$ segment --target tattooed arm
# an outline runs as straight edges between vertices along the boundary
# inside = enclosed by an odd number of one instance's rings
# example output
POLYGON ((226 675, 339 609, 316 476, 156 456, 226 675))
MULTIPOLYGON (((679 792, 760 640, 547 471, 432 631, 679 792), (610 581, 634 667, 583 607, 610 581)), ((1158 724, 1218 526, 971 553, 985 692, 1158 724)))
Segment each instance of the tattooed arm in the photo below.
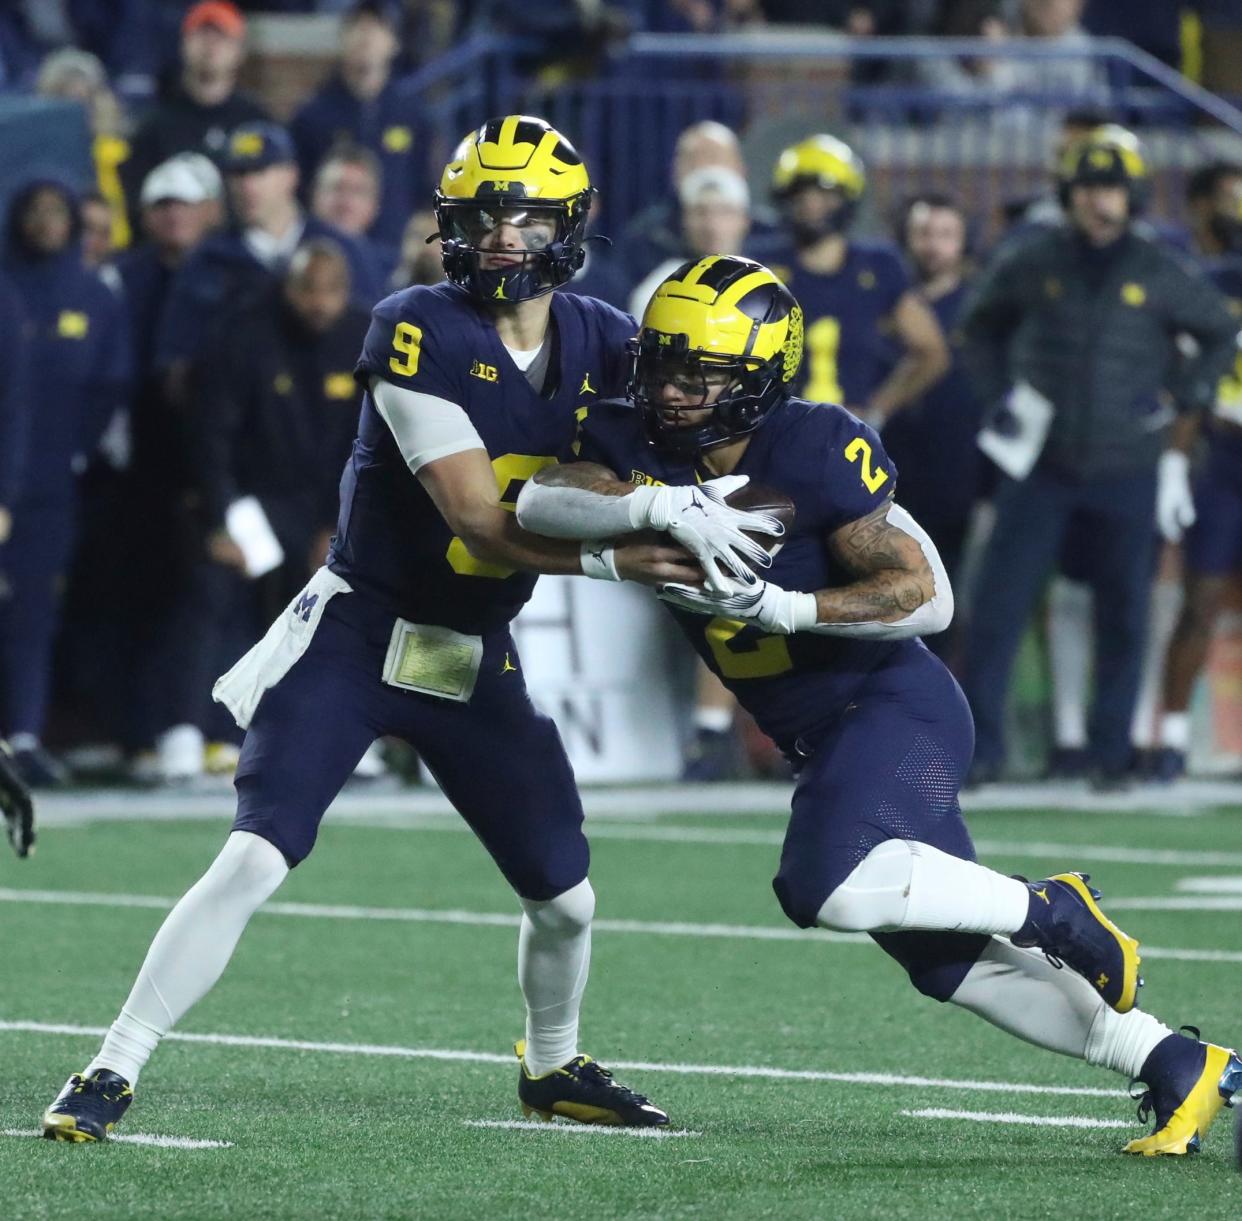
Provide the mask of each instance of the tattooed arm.
POLYGON ((827 540, 833 555, 857 579, 847 586, 817 591, 817 618, 820 624, 878 622, 892 624, 913 614, 936 597, 936 577, 922 539, 905 528, 909 523, 890 521, 895 506, 891 500, 873 512, 836 530, 827 540))
POLYGON ((827 541, 835 557, 857 578, 848 585, 811 592, 789 591, 768 582, 719 598, 683 586, 666 586, 659 596, 680 609, 755 623, 768 633, 784 635, 805 632, 876 639, 897 639, 943 631, 952 619, 953 597, 947 574, 932 541, 905 510, 889 501, 875 511, 834 531, 827 541))

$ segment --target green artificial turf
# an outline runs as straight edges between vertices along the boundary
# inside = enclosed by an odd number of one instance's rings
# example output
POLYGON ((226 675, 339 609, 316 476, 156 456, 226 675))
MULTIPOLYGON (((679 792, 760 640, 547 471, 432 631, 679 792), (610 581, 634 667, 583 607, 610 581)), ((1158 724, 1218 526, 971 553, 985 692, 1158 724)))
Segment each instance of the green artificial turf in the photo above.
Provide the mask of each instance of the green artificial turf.
MULTIPOLYGON (((245 1047, 167 1040, 147 1068, 121 1131, 231 1142, 229 1148, 171 1149, 122 1144, 67 1146, 19 1136, 0 1137, 0 1216, 15 1218, 544 1218, 983 1218, 1238 1217, 1242 1201, 1227 1114, 1196 1159, 1134 1160, 1117 1151, 1138 1129, 1084 1129, 912 1118, 901 1112, 923 1108, 1133 1120, 1123 1080, 1012 1040, 966 1014, 915 995, 896 966, 867 943, 599 930, 583 1017, 583 1048, 605 1063, 645 1062, 617 1073, 666 1108, 683 1136, 653 1140, 605 1132, 480 1129, 464 1121, 518 1119, 515 1064, 362 1053, 377 1046, 507 1055, 523 1027, 512 926, 266 914, 255 917, 222 981, 182 1023, 179 1031, 343 1044, 342 1050, 245 1047), (686 1071, 686 1066, 773 1068, 936 1078, 934 1085, 784 1079, 686 1071), (1110 1097, 954 1087, 956 1081, 1116 1089, 1110 1097)), ((771 891, 781 825, 777 810, 720 819, 668 810, 652 826, 600 820, 592 871, 600 919, 787 928, 771 891), (749 830, 758 843, 711 842, 749 830)), ((989 865, 1034 877, 1065 868, 1085 868, 1110 898, 1176 896, 1183 877, 1242 874, 1242 808, 1182 818, 1058 811, 974 813, 969 819, 989 865), (1221 853, 1220 864, 1116 864, 1091 859, 1098 847, 1221 853), (1027 843, 1083 845, 1078 854, 1030 855, 1027 843)), ((0 904, 0 1021, 105 1027, 116 1014, 163 911, 49 897, 0 904)), ((279 902, 514 915, 516 903, 477 842, 441 818, 420 829, 325 824, 318 849, 275 896, 279 902)), ((48 828, 30 862, 0 861, 0 888, 177 897, 210 862, 228 826, 219 822, 121 822, 48 828)), ((1220 1042, 1242 1039, 1242 962, 1148 958, 1142 1004, 1174 1025, 1191 1021, 1220 1042)), ((1 1028, 0 1130, 31 1130, 65 1078, 93 1055, 99 1036, 1 1028)), ((1240 912, 1118 911, 1117 922, 1155 948, 1239 951, 1240 912)))

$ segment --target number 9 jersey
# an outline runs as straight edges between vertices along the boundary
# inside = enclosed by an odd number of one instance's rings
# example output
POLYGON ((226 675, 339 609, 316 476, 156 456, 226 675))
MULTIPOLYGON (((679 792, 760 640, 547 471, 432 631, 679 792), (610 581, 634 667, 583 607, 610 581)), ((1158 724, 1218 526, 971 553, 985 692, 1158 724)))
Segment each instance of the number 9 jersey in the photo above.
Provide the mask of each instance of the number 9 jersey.
POLYGON ((622 394, 628 373, 627 342, 638 330, 633 318, 597 300, 558 292, 552 295, 551 320, 545 343, 551 345, 542 393, 535 390, 502 343, 486 311, 456 285, 446 282, 433 286, 415 286, 391 295, 376 306, 355 375, 365 389, 357 437, 341 482, 340 515, 327 566, 359 591, 403 619, 478 634, 506 625, 530 597, 537 576, 476 560, 451 530, 405 460, 370 391, 372 378, 455 404, 465 412, 491 458, 503 506, 511 511, 524 481, 543 467, 569 458, 581 410, 600 398, 622 394))
MULTIPOLYGON (((770 414, 754 433, 734 473, 749 476, 754 484, 781 491, 793 500, 797 513, 791 532, 774 554, 773 566, 760 574, 782 588, 808 592, 845 585, 854 579, 832 556, 826 538, 837 529, 878 509, 894 494, 897 473, 876 433, 840 406, 788 399, 770 414)), ((784 751, 792 753, 799 738, 813 738, 837 720, 871 672, 903 650, 924 650, 917 638, 895 641, 867 640, 804 632, 788 636, 768 635, 755 625, 668 608, 701 658, 784 751)), ((619 478, 641 484, 687 485, 711 476, 688 459, 659 450, 646 441, 639 412, 627 403, 603 402, 589 408, 580 431, 580 461, 604 464, 619 478)))

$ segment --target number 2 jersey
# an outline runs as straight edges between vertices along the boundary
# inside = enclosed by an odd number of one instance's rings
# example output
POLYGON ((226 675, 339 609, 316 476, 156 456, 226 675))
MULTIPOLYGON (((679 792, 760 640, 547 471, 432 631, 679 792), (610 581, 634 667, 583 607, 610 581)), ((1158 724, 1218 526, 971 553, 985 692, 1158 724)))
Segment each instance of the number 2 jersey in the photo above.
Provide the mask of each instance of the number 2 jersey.
MULTIPOLYGON (((784 589, 808 592, 849 584, 854 578, 831 556, 826 539, 833 531, 880 508, 894 492, 897 474, 876 433, 841 407, 792 398, 774 410, 755 433, 734 473, 750 476, 752 484, 781 491, 791 498, 797 511, 794 524, 763 576, 784 589)), ((760 628, 725 618, 714 618, 669 607, 684 634, 702 658, 778 745, 790 752, 800 737, 812 737, 838 719, 871 671, 902 650, 923 650, 918 640, 877 641, 805 632, 790 636, 766 635, 760 628)), ((712 477, 691 460, 667 454, 647 442, 639 413, 626 402, 592 404, 581 425, 579 460, 606 465, 617 477, 637 484, 686 485, 712 477)))
MULTIPOLYGON (((456 285, 446 282, 431 286, 415 286, 391 295, 376 305, 354 376, 366 387, 377 377, 402 388, 447 400, 464 409, 492 461, 503 505, 511 511, 525 480, 543 467, 570 456, 580 409, 601 397, 622 393, 629 368, 625 345, 638 329, 631 317, 595 299, 554 292, 548 338, 553 347, 542 392, 535 391, 503 345, 487 313, 456 285)), ((453 533, 405 459, 368 391, 363 398, 357 437, 341 480, 339 519, 327 566, 399 618, 479 634, 505 626, 531 596, 537 576, 476 560, 453 533)))

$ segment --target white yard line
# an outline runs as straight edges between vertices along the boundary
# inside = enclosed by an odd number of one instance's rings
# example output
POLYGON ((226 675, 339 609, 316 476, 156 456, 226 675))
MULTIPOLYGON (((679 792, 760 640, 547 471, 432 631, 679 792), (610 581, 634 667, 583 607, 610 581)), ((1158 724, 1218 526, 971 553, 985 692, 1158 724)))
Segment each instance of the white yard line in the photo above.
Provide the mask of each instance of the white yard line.
MULTIPOLYGON (((704 1076, 897 1087, 915 1089, 939 1088, 988 1093, 1023 1093, 1076 1097, 1127 1098, 1125 1091, 1116 1088, 1080 1087, 951 1078, 937 1078, 874 1072, 842 1072, 749 1065, 739 1066, 609 1059, 609 1066, 615 1069, 692 1076, 704 1076)), ((385 1045, 308 1041, 273 1037, 172 1031, 164 1039, 173 1042, 360 1056, 503 1064, 515 1067, 515 1056, 488 1052, 385 1045)), ((108 1028, 30 1021, 0 1020, 0 1032, 96 1037, 104 1036, 108 1028)))
MULTIPOLYGON (((233 1142, 136 1133, 109 1135, 108 1140, 117 1142, 161 1148, 169 1148, 193 1150, 204 1149, 220 1149, 233 1147, 233 1142)), ((0 1130, 0 1136, 15 1137, 41 1137, 43 1132, 36 1130, 12 1129, 0 1130)))
MULTIPOLYGON (((1217 806, 1242 804, 1242 783, 1217 780, 1191 780, 1170 787, 1142 788, 1124 793, 1100 795, 1073 786, 1037 783, 996 786, 963 795, 962 804, 969 811, 1077 810, 1087 812, 1114 812, 1176 817, 1194 816, 1217 806)), ((658 820, 664 813, 784 816, 793 787, 782 782, 718 785, 667 784, 582 788, 582 800, 588 816, 649 822, 658 820)), ((40 812, 46 826, 99 821, 173 821, 231 817, 234 807, 232 788, 221 782, 218 790, 205 792, 89 790, 41 797, 40 812)), ((439 791, 417 788, 395 790, 347 789, 332 805, 329 817, 335 821, 373 817, 450 814, 453 808, 439 791)))
POLYGON ((473 1128, 569 1134, 644 1138, 649 1139, 695 1138, 702 1136, 702 1132, 690 1130, 672 1130, 665 1128, 642 1128, 589 1124, 507 1120, 463 1120, 461 1125, 473 1128))
MULTIPOLYGON (((225 795, 134 794, 128 801, 106 793, 42 798, 40 805, 41 824, 49 828, 82 826, 100 822, 222 822, 233 817, 233 800, 225 795)), ((701 827, 666 824, 658 807, 624 811, 614 799, 594 809, 588 795, 588 835, 594 839, 698 845, 777 847, 783 842, 784 828, 701 827)), ((1069 863, 1096 861, 1123 864, 1198 867, 1242 867, 1242 852, 1131 848, 1117 845, 985 838, 975 840, 978 851, 985 856, 1062 858, 1069 863)), ((438 796, 378 794, 368 798, 351 795, 339 798, 328 816, 329 826, 444 833, 473 834, 459 816, 438 796)), ((761 786, 771 804, 759 809, 747 806, 700 811, 734 817, 746 814, 785 819, 788 794, 778 786, 761 786)), ((674 816, 695 812, 671 797, 674 816)), ((621 790, 642 795, 646 790, 621 790)), ((1242 790, 1235 799, 1242 805, 1242 790)))
POLYGON ((1182 877, 1176 882, 1175 889, 1182 892, 1201 894, 1242 894, 1242 876, 1219 876, 1208 876, 1182 877))
POLYGON ((916 1110, 901 1110, 900 1115, 913 1118, 947 1120, 962 1120, 975 1122, 1068 1128, 1107 1128, 1111 1129, 1136 1127, 1131 1121, 1075 1116, 1037 1116, 1008 1112, 980 1112, 939 1108, 924 1108, 916 1110))
MULTIPOLYGON (((600 933, 791 942, 820 942, 851 945, 871 945, 867 934, 843 933, 820 929, 803 930, 790 926, 741 925, 722 923, 669 922, 600 918, 593 921, 593 930, 600 933)), ((450 909, 441 910, 271 901, 259 909, 259 914, 296 918, 365 920, 486 927, 518 928, 521 922, 517 913, 476 912, 450 909)), ((169 910, 176 901, 171 897, 133 894, 0 888, 0 902, 104 907, 122 909, 169 910)), ((1242 962, 1242 951, 1188 948, 1163 948, 1143 945, 1144 957, 1192 962, 1242 962)), ((1142 902, 1181 902, 1198 905, 1219 900, 1191 899, 1142 902)), ((1113 909, 1127 905, 1123 899, 1106 905, 1113 909)), ((1242 905, 1242 899, 1228 899, 1223 902, 1242 905)))
POLYGON ((1104 907, 1110 911, 1126 910, 1131 911, 1233 912, 1242 911, 1242 895, 1224 896, 1203 895, 1180 897, 1154 896, 1127 897, 1104 900, 1104 907))

